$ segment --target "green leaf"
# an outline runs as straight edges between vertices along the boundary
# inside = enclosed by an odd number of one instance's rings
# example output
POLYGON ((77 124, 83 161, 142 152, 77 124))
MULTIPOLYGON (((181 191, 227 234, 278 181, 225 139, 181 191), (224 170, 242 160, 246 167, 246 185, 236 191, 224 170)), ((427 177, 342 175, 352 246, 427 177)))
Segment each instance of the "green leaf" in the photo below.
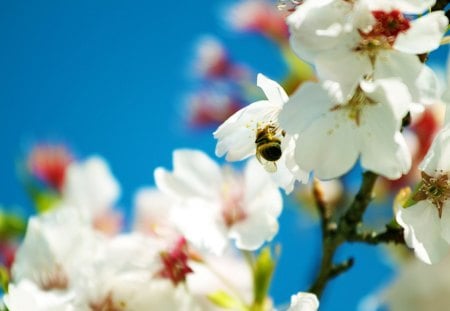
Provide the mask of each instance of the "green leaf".
POLYGON ((246 306, 242 305, 242 303, 235 298, 231 296, 227 293, 224 291, 220 290, 213 293, 207 295, 207 297, 212 303, 221 308, 226 309, 235 310, 248 311, 248 308, 246 306))
POLYGON ((60 200, 60 199, 59 195, 53 192, 45 191, 43 192, 34 192, 32 196, 32 198, 35 204, 36 210, 39 213, 43 213, 48 211, 55 207, 60 200))
POLYGON ((254 289, 254 306, 263 306, 267 296, 271 281, 272 276, 275 268, 275 262, 272 257, 271 251, 269 247, 264 247, 261 251, 255 261, 254 269, 253 273, 254 289))
POLYGON ((0 266, 0 285, 3 292, 3 293, 7 293, 8 291, 8 285, 10 280, 9 273, 8 269, 4 266, 0 266))
POLYGON ((12 238, 12 237, 23 236, 26 230, 26 219, 22 218, 18 215, 10 213, 6 213, 0 210, 0 239, 5 240, 12 238))

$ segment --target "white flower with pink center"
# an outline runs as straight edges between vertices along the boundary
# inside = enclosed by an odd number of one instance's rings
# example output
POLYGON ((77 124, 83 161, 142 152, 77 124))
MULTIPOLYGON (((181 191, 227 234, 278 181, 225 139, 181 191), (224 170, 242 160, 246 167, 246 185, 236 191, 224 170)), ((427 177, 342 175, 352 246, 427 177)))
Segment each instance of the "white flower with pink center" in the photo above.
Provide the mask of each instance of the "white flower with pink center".
POLYGON ((89 223, 85 222, 79 214, 77 210, 69 208, 62 207, 44 215, 32 217, 29 221, 26 234, 22 244, 17 251, 15 260, 12 269, 12 277, 15 282, 19 282, 25 279, 33 281, 41 290, 46 291, 58 290, 62 291, 70 289, 73 284, 74 279, 78 277, 80 264, 87 265, 99 248, 102 242, 102 238, 92 230, 89 223))
POLYGON ((335 95, 342 101, 352 95, 362 78, 369 77, 376 79, 382 78, 399 77, 408 86, 415 102, 428 104, 439 97, 437 79, 431 69, 421 63, 417 55, 427 53, 437 48, 447 28, 448 22, 443 11, 436 11, 411 20, 409 14, 421 14, 436 1, 408 1, 404 0, 384 1, 360 0, 356 1, 334 0, 308 0, 303 4, 298 6, 296 12, 289 16, 287 21, 291 31, 291 44, 295 52, 301 57, 315 64, 320 78, 338 82, 340 87, 335 95))
POLYGON ((223 253, 229 243, 228 239, 233 239, 239 249, 254 250, 258 248, 266 241, 270 241, 278 231, 278 223, 277 219, 282 209, 282 200, 281 195, 277 187, 256 160, 250 160, 247 164, 242 175, 227 167, 221 168, 205 154, 199 151, 191 150, 176 150, 173 157, 174 166, 173 173, 161 168, 156 168, 155 173, 156 184, 160 190, 174 197, 178 202, 173 210, 172 219, 178 226, 183 235, 194 245, 202 249, 207 249, 217 254, 223 253))

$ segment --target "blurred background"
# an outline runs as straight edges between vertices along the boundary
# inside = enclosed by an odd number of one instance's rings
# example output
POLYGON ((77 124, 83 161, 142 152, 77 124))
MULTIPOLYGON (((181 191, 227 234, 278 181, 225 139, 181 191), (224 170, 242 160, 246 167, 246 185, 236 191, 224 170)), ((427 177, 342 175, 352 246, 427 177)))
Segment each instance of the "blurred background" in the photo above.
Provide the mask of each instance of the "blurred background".
MULTIPOLYGON (((278 81, 291 93, 303 80, 314 79, 310 68, 292 57, 287 47, 287 33, 276 12, 276 3, 264 2, 272 8, 258 11, 258 7, 235 7, 244 1, 160 1, 118 0, 30 1, 0 1, 0 204, 6 210, 27 215, 33 213, 33 206, 19 176, 21 161, 39 143, 67 145, 76 158, 84 158, 92 154, 100 155, 108 161, 112 171, 121 184, 122 192, 117 209, 126 212, 130 223, 135 191, 144 186, 153 185, 153 170, 159 166, 171 168, 173 150, 177 148, 198 148, 213 156, 215 144, 212 133, 220 122, 239 108, 262 96, 254 85, 258 71, 278 81)), ((285 198, 285 207, 280 222, 280 231, 274 242, 281 244, 281 254, 271 290, 276 305, 286 304, 294 292, 307 290, 316 272, 320 256, 320 233, 315 213, 298 207, 299 199, 305 201, 301 185, 294 195, 285 198)), ((355 267, 330 283, 321 302, 321 310, 357 310, 360 300, 381 289, 395 274, 395 268, 384 248, 361 245, 348 245, 338 255, 338 259, 355 258, 355 267)), ((359 175, 357 170, 343 181, 351 192, 358 186, 359 175)), ((369 212, 387 222, 392 215, 389 207, 369 212)), ((443 50, 433 56, 434 65, 442 69, 447 51, 443 50)))

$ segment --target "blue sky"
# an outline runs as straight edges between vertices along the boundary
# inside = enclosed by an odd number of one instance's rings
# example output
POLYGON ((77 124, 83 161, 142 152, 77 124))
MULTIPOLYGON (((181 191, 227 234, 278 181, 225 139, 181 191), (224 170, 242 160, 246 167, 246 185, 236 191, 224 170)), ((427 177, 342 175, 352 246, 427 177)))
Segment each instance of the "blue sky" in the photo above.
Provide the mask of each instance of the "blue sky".
MULTIPOLYGON (((104 155, 121 184, 123 192, 120 203, 125 208, 131 206, 134 192, 141 186, 153 184, 153 170, 158 166, 171 167, 171 155, 173 150, 180 147, 199 148, 212 155, 215 143, 210 132, 188 132, 182 124, 183 111, 181 102, 184 94, 193 86, 188 74, 194 43, 201 35, 212 34, 222 37, 235 58, 250 64, 257 70, 275 78, 282 72, 282 64, 276 56, 276 47, 267 44, 260 38, 236 35, 227 30, 220 13, 228 2, 204 1, 147 1, 89 0, 63 1, 50 0, 46 1, 0 1, 0 141, 2 148, 0 154, 0 203, 6 206, 31 206, 16 176, 15 160, 37 141, 66 142, 80 158, 93 154, 104 155)), ((306 290, 319 254, 319 232, 306 215, 299 215, 291 208, 285 210, 281 220, 281 230, 277 240, 283 243, 282 257, 272 290, 276 303, 286 302, 291 294, 299 290, 306 290)), ((356 256, 356 264, 354 269, 331 284, 321 310, 354 310, 360 298, 387 281, 392 272, 381 249, 363 246, 348 246, 338 255, 345 259, 349 253, 356 256)))

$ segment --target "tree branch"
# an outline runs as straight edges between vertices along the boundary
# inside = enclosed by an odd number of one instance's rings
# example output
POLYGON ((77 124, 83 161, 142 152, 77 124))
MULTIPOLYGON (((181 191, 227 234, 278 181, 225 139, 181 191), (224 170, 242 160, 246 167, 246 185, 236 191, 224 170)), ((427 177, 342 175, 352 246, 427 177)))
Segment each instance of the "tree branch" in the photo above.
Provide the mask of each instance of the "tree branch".
MULTIPOLYGON (((348 270, 353 264, 353 259, 337 265, 333 264, 333 257, 338 247, 352 236, 356 236, 358 227, 362 219, 364 213, 372 198, 372 193, 375 182, 377 178, 377 174, 368 171, 363 174, 361 186, 353 202, 346 213, 342 217, 337 224, 328 221, 322 230, 323 236, 323 242, 322 249, 323 255, 318 276, 309 291, 314 293, 320 297, 328 281, 343 272, 348 270)), ((319 211, 322 207, 318 203, 319 211)))

